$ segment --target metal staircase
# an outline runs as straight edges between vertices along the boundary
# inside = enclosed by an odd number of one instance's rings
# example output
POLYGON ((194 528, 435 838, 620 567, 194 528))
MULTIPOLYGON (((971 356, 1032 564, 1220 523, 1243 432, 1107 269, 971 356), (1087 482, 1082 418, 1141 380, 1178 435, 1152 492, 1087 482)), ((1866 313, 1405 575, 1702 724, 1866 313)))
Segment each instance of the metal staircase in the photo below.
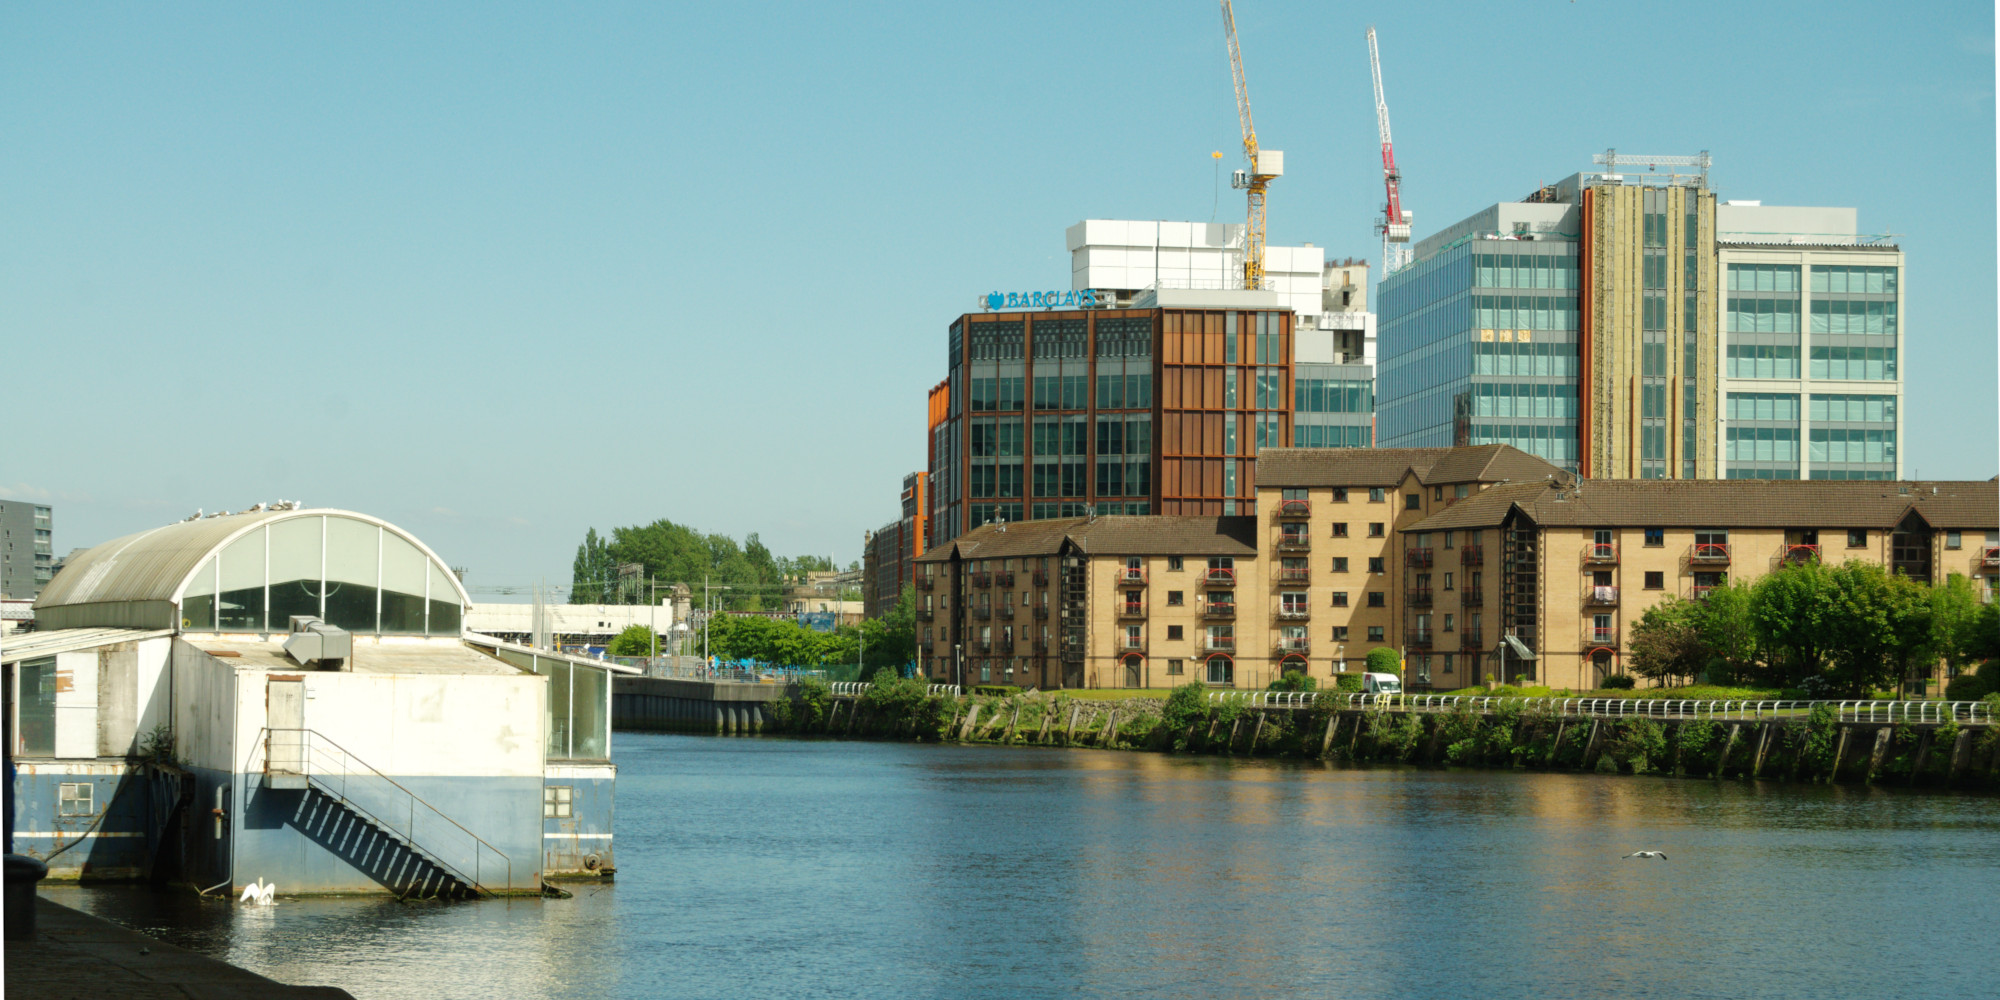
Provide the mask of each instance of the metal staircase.
POLYGON ((424 799, 313 729, 266 728, 260 733, 265 749, 262 786, 273 789, 306 789, 320 794, 459 886, 457 893, 444 885, 420 894, 415 888, 427 884, 417 880, 397 895, 499 895, 489 883, 497 878, 500 889, 513 887, 511 861, 507 855, 428 803, 424 799))

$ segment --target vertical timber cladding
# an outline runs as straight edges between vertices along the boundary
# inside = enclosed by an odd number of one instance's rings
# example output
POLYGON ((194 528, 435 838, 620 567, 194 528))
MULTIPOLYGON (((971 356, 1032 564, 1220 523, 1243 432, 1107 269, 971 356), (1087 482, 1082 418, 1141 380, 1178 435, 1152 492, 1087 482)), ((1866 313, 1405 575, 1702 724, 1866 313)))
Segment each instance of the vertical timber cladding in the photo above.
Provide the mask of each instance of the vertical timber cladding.
POLYGON ((1158 513, 1213 516, 1248 513, 1245 504, 1254 504, 1257 418, 1275 416, 1277 445, 1292 441, 1294 386, 1293 352, 1294 316, 1289 310, 1162 310, 1156 398, 1158 513), (1258 361, 1256 332, 1259 314, 1269 314, 1276 323, 1275 354, 1258 361), (1277 374, 1275 405, 1257 409, 1257 377, 1261 370, 1277 374), (1232 462, 1235 469, 1233 490, 1226 473, 1232 462))
POLYGON ((1716 332, 1713 192, 1698 187, 1600 184, 1584 190, 1584 318, 1579 439, 1583 475, 1600 478, 1713 478, 1716 466, 1716 332))

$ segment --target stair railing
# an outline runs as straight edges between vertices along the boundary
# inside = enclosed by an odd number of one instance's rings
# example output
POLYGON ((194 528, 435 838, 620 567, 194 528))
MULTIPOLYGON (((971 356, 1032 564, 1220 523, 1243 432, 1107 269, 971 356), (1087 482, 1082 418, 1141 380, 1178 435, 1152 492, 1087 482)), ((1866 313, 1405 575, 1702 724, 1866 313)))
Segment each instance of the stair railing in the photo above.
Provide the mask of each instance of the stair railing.
POLYGON ((489 869, 504 877, 503 886, 513 887, 510 857, 408 789, 314 729, 266 728, 260 734, 264 742, 266 773, 298 773, 324 793, 391 836, 403 841, 409 849, 475 892, 491 896, 498 895, 484 883, 489 869))

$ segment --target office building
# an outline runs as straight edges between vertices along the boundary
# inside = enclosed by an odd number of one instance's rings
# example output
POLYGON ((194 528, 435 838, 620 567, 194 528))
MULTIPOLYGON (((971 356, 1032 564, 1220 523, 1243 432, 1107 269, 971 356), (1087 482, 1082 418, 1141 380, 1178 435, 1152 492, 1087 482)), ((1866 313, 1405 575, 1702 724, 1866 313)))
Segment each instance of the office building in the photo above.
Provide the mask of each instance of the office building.
POLYGON ((864 537, 863 582, 865 615, 872 618, 881 616, 896 605, 904 588, 914 582, 914 559, 923 553, 928 517, 927 472, 915 472, 904 477, 900 498, 901 516, 864 537))
POLYGON ((1787 208, 1718 201, 1708 183, 1708 156, 1634 159, 1611 152, 1597 158, 1605 167, 1538 189, 1522 201, 1496 204, 1416 244, 1413 263, 1382 282, 1378 444, 1392 447, 1508 443, 1591 478, 1894 478, 1901 474, 1895 450, 1901 254, 1893 246, 1858 235, 1853 209, 1787 208))
POLYGON ((33 600, 54 575, 54 560, 52 549, 52 508, 46 505, 0 499, 0 597, 33 600))

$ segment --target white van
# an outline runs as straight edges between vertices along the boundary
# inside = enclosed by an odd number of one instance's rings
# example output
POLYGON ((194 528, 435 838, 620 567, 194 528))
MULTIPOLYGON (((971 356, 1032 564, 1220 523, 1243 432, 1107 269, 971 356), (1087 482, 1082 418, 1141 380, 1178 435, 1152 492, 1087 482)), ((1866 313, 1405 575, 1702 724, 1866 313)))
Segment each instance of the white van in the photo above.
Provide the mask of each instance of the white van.
POLYGON ((1386 673, 1364 673, 1363 678, 1363 694, 1392 695, 1403 693, 1397 675, 1386 673))

